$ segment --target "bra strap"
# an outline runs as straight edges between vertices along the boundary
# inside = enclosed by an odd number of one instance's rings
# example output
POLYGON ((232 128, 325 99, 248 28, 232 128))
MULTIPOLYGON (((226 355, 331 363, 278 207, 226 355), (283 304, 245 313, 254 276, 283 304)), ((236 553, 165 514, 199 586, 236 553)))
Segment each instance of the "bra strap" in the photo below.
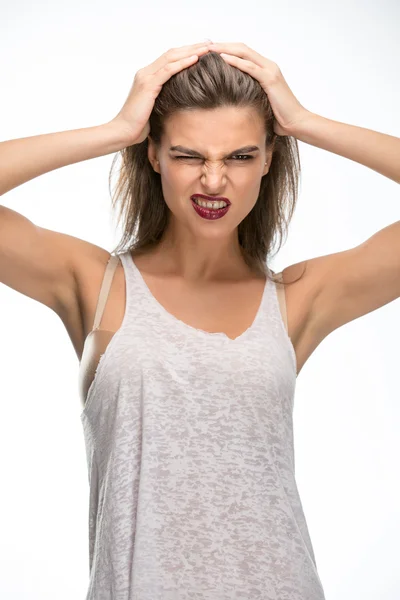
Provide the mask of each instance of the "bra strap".
POLYGON ((94 321, 93 330, 95 330, 99 327, 106 303, 109 293, 114 274, 119 260, 120 260, 118 255, 111 255, 107 264, 104 275, 98 299, 94 321))
MULTIPOLYGON (((286 331, 288 330, 287 319, 286 301, 285 294, 285 289, 284 285, 276 284, 276 289, 281 312, 285 327, 286 331)), ((275 275, 275 278, 282 282, 283 282, 283 272, 275 275)))

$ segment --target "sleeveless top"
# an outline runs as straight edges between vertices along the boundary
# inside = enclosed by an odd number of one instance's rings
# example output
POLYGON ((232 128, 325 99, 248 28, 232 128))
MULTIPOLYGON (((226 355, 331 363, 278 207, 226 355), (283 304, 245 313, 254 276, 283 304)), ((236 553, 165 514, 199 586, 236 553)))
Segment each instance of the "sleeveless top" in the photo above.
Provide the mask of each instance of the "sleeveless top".
POLYGON ((130 252, 110 256, 100 292, 93 329, 86 339, 79 372, 81 398, 87 397, 81 417, 85 441, 89 483, 89 586, 85 600, 326 600, 296 483, 293 436, 293 406, 296 378, 296 354, 287 332, 283 285, 266 280, 261 302, 252 326, 233 340, 224 333, 211 333, 190 326, 169 313, 150 292, 130 252), (125 314, 118 332, 105 332, 103 340, 92 341, 101 333, 99 326, 118 259, 123 264, 126 286, 125 314))

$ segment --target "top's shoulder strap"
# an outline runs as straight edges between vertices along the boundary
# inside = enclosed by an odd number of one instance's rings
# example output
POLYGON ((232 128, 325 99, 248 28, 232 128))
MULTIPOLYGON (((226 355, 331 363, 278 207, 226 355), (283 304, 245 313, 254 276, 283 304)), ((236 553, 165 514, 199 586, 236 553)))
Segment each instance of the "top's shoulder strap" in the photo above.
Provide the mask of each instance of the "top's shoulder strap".
POLYGON ((113 277, 119 260, 120 260, 118 255, 111 255, 107 264, 104 275, 99 295, 98 300, 93 326, 93 330, 98 329, 104 310, 109 293, 113 277))

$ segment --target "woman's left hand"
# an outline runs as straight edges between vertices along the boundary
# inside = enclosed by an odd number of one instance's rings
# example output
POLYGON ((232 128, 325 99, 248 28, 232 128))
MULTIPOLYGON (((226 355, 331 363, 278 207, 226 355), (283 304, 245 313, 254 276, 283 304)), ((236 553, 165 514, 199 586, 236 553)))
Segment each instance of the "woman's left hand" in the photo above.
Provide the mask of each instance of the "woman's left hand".
POLYGON ((288 135, 295 135, 296 126, 311 114, 297 99, 292 92, 283 76, 278 65, 242 43, 222 43, 210 44, 209 50, 219 53, 227 63, 247 73, 257 80, 265 91, 271 104, 275 116, 274 131, 277 135, 283 136, 288 135))

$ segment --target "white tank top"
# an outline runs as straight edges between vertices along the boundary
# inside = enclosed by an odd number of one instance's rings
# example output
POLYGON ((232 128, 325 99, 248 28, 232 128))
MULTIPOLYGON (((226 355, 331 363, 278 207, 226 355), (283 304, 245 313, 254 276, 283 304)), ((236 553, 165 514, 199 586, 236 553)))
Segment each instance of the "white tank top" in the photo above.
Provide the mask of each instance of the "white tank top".
MULTIPOLYGON (((295 478, 292 414, 296 379, 296 356, 280 313, 277 285, 267 279, 260 307, 251 326, 233 341, 225 333, 209 333, 185 324, 167 311, 153 296, 128 251, 111 258, 112 269, 120 257, 126 277, 126 304, 123 322, 101 355, 81 417, 85 439, 89 481, 89 588, 85 600, 320 600, 325 598, 295 478)), ((94 324, 99 324, 110 282, 110 272, 107 267, 94 324)), ((89 361, 81 360, 80 382, 84 380, 83 366, 89 361)))

